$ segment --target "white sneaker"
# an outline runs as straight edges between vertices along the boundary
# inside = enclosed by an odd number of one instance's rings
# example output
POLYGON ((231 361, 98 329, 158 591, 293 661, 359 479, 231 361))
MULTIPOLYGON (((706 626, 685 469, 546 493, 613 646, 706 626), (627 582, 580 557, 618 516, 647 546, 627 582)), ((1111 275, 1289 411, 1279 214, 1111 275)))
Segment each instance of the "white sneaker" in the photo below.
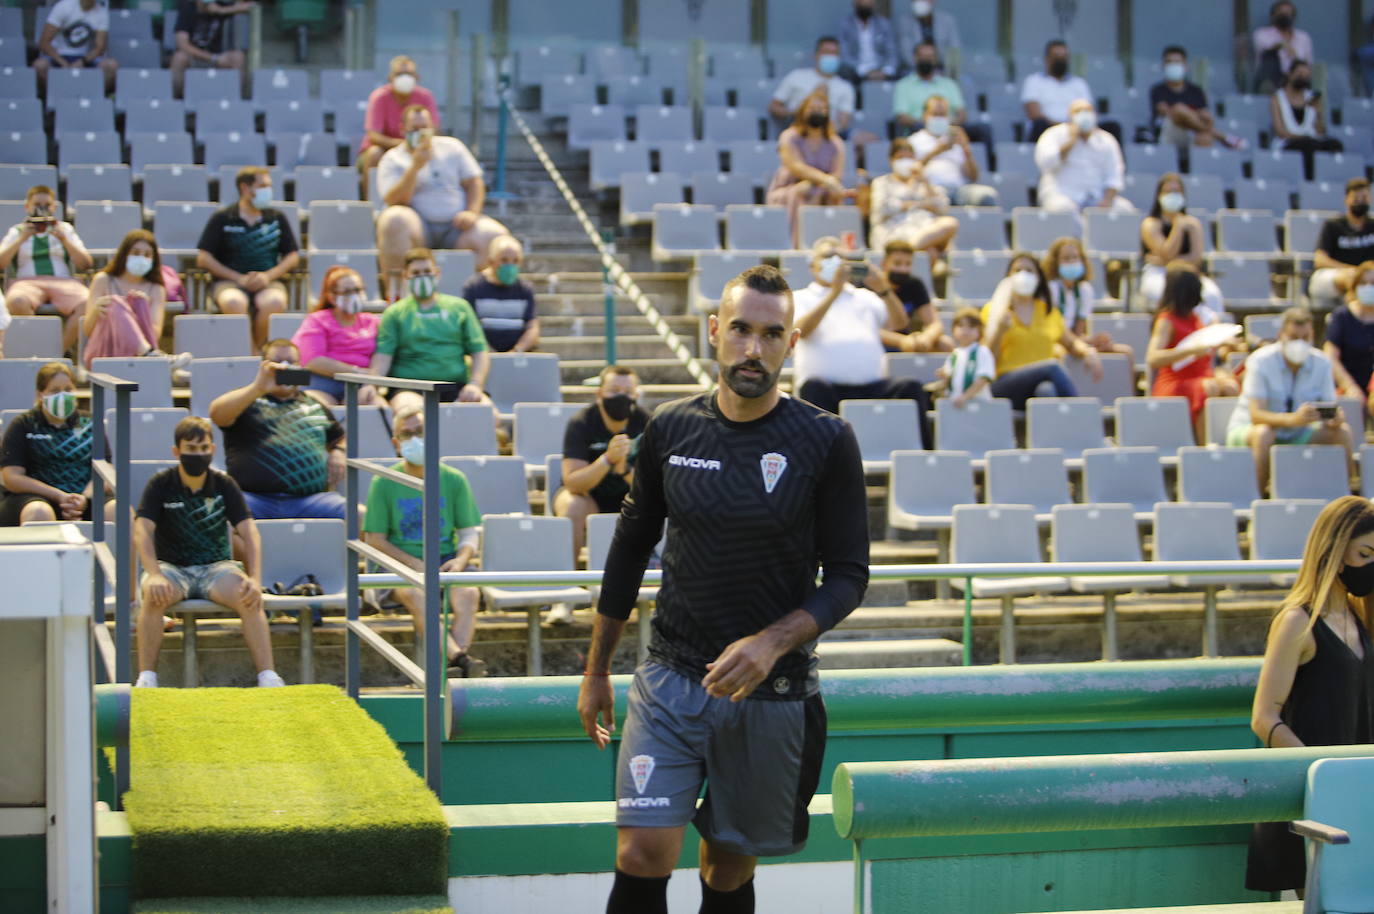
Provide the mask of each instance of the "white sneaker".
POLYGON ((565 603, 552 604, 547 615, 547 620, 550 624, 557 625, 563 625, 570 624, 573 620, 573 612, 569 604, 565 603))
POLYGON ((265 670, 258 673, 258 687, 284 687, 286 682, 273 670, 265 670))
POLYGON ((154 688, 158 687, 158 678, 156 672, 152 671, 141 671, 133 687, 154 688))

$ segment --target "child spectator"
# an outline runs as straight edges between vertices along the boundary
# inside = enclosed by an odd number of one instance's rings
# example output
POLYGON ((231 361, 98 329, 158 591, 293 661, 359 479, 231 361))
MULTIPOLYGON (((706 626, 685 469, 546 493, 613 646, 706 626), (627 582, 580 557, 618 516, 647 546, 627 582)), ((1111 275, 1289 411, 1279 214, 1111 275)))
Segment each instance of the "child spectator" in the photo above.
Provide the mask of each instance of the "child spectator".
POLYGON ((971 399, 992 400, 990 385, 996 374, 995 360, 990 349, 981 344, 983 324, 979 310, 967 306, 957 312, 952 322, 951 333, 956 346, 944 365, 937 369, 937 374, 945 381, 952 405, 962 410, 971 399))

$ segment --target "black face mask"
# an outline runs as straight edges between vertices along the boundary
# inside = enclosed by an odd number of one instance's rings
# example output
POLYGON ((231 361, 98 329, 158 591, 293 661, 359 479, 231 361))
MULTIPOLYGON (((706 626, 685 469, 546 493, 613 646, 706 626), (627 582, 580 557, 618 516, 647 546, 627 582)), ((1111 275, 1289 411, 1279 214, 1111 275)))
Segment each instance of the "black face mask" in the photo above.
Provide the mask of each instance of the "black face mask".
POLYGON ((870 19, 873 13, 872 7, 859 6, 855 8, 855 16, 861 20, 866 21, 870 19))
POLYGON ((928 77, 934 72, 935 68, 934 62, 926 60, 918 60, 915 66, 916 72, 923 77, 928 77))
POLYGON ((1370 207, 1369 203, 1360 202, 1351 205, 1350 210, 1351 215, 1358 219, 1363 220, 1368 214, 1370 207))
POLYGON ((1063 78, 1068 73, 1069 64, 1067 58, 1055 58, 1050 61, 1048 68, 1050 75, 1057 79, 1063 78))
POLYGON ((181 453, 179 457, 180 466, 188 476, 197 477, 204 475, 210 466, 212 456, 208 454, 199 454, 181 453))
POLYGON ((1374 591, 1374 561, 1361 566, 1344 565, 1339 575, 1341 582, 1351 596, 1364 597, 1374 591))
POLYGON ((1288 14, 1279 14, 1274 17, 1274 25, 1279 29, 1285 31, 1291 28, 1293 24, 1293 17, 1288 14))
POLYGON ((1299 77, 1301 78, 1296 78, 1291 81, 1291 86, 1300 91, 1304 91, 1310 88, 1311 84, 1310 79, 1299 77))
POLYGON ((806 122, 811 128, 823 128, 828 124, 829 120, 828 114, 819 112, 814 112, 807 115, 806 122))
POLYGON ((603 396, 601 403, 603 409, 608 417, 614 421, 624 421, 630 417, 635 402, 630 396, 622 394, 603 396))

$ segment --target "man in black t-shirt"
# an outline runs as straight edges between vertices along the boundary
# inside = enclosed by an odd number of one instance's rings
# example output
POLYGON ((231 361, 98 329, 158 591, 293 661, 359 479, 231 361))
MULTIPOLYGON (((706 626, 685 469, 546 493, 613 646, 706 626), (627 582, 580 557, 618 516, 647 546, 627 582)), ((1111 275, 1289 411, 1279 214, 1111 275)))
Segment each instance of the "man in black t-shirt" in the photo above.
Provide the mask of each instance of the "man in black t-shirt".
POLYGON ((299 352, 291 340, 277 339, 265 345, 259 371, 253 382, 217 397, 209 406, 209 418, 224 431, 227 471, 241 489, 254 516, 259 519, 292 518, 344 518, 345 502, 342 494, 329 490, 344 477, 344 429, 327 408, 295 386, 278 385, 275 375, 279 369, 299 368, 299 352))
POLYGON ((896 331, 880 329, 879 334, 885 349, 889 351, 923 352, 952 351, 954 343, 944 331, 942 321, 922 280, 911 272, 914 264, 915 249, 908 241, 897 239, 887 243, 879 271, 870 271, 864 283, 865 287, 883 297, 894 296, 908 316, 908 326, 896 331))
POLYGON ((175 27, 176 48, 170 60, 174 94, 179 99, 183 94, 184 75, 187 68, 196 67, 243 70, 245 62, 244 52, 235 46, 232 17, 249 11, 257 4, 252 0, 180 0, 175 27))
POLYGON ((621 366, 608 366, 602 370, 595 402, 573 417, 566 426, 562 456, 562 485, 554 499, 554 514, 572 519, 574 534, 574 562, 584 543, 586 517, 592 513, 617 513, 633 478, 634 444, 648 422, 648 414, 638 406, 638 377, 632 369, 621 366))
POLYGON ((271 207, 274 198, 271 174, 265 167, 250 166, 240 170, 234 179, 239 199, 210 216, 198 242, 197 265, 206 270, 217 280, 210 289, 211 300, 224 313, 247 313, 251 316, 253 345, 259 348, 266 342, 270 315, 285 310, 288 302, 287 291, 282 279, 299 263, 298 246, 289 222, 283 213, 271 207))
POLYGON ((523 246, 512 235, 501 235, 492 240, 488 250, 487 265, 467 282, 461 295, 472 307, 481 325, 490 350, 498 352, 527 352, 538 348, 540 327, 536 311, 535 293, 531 285, 519 277, 523 256, 523 246))
POLYGON ((258 531, 234 480, 209 467, 215 446, 211 426, 205 419, 192 416, 182 420, 175 428, 172 452, 181 466, 154 474, 143 492, 134 526, 134 545, 145 572, 140 584, 141 608, 137 631, 140 672, 136 686, 157 687, 156 665, 163 638, 163 612, 184 599, 206 599, 238 612, 260 687, 285 685, 274 669, 268 627, 262 604, 260 579, 261 547, 258 531), (245 563, 232 561, 230 527, 243 541, 245 563))
POLYGON ((615 700, 609 679, 611 660, 665 519, 669 529, 649 657, 634 674, 618 757, 616 874, 606 912, 616 914, 666 911, 666 885, 681 852, 687 822, 701 833, 702 912, 754 911, 753 874, 758 857, 792 854, 804 845, 825 742, 825 719, 813 646, 820 635, 854 611, 867 587, 869 549, 863 469, 854 432, 844 420, 776 389, 784 361, 798 341, 790 289, 777 268, 759 265, 728 283, 708 324, 721 378, 717 389, 664 405, 655 412, 641 439, 632 490, 625 500, 608 557, 578 707, 584 730, 600 749, 610 742, 615 700), (709 786, 698 808, 703 779, 709 786))
POLYGON ((1316 308, 1334 308, 1345 297, 1354 279, 1358 264, 1374 259, 1374 219, 1370 219, 1370 182, 1362 176, 1347 181, 1345 196, 1345 213, 1324 223, 1314 256, 1314 270, 1309 283, 1309 292, 1316 308))
POLYGON ((1158 143, 1184 147, 1191 145, 1206 147, 1219 143, 1229 146, 1240 145, 1240 140, 1230 138, 1216 131, 1214 117, 1208 109, 1208 102, 1204 89, 1187 79, 1187 55, 1185 49, 1176 44, 1165 48, 1163 54, 1164 79, 1150 88, 1150 103, 1154 124, 1159 130, 1158 143))

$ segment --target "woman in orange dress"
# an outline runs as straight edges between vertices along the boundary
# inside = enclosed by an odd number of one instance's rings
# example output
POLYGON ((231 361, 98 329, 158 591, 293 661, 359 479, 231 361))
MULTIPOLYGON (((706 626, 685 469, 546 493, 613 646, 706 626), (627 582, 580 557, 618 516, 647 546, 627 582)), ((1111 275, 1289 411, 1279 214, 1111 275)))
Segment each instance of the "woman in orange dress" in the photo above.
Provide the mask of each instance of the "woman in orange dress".
POLYGON ((1197 313, 1203 292, 1200 273, 1191 264, 1177 261, 1169 265, 1158 313, 1147 351, 1146 362, 1156 372, 1150 393, 1154 396, 1182 396, 1188 399, 1196 437, 1199 442, 1204 440, 1202 425, 1203 405, 1209 396, 1237 396, 1238 386, 1230 374, 1213 367, 1214 346, 1178 345, 1187 337, 1212 321, 1197 313))

